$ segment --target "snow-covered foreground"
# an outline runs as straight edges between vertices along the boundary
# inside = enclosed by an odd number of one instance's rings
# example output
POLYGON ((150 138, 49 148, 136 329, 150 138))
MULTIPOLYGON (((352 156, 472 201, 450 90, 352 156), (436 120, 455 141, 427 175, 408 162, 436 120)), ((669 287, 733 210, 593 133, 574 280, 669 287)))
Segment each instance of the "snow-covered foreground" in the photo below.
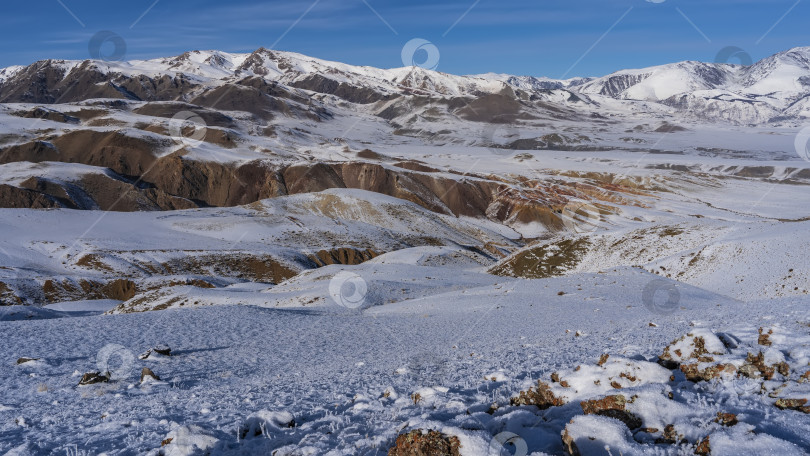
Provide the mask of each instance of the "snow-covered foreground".
MULTIPOLYGON (((810 449, 810 417, 798 410, 781 410, 773 404, 779 399, 810 399, 810 385, 798 382, 810 362, 809 311, 806 297, 764 302, 740 302, 630 268, 538 280, 494 278, 493 282, 361 310, 330 303, 311 308, 272 308, 257 306, 220 306, 128 314, 0 322, 4 343, 0 350, 5 368, 0 371, 0 451, 12 454, 387 454, 398 434, 414 429, 433 429, 458 438, 463 455, 563 453, 563 430, 584 454, 691 454, 699 441, 709 435, 712 454, 799 454, 810 449), (654 364, 669 343, 687 334, 704 338, 699 345, 689 338, 671 349, 671 359, 686 363, 696 345, 705 346, 700 369, 713 365, 708 356, 743 371, 747 353, 763 352, 765 365, 788 362, 790 372, 774 374, 770 382, 727 373, 709 381, 689 382, 682 371, 654 364), (580 401, 619 394, 628 399, 627 410, 643 422, 632 432, 620 421, 595 414, 584 416, 580 401), (533 405, 510 405, 510 400, 540 381, 547 383, 564 404, 543 410, 533 405), (109 382, 77 387, 84 372, 110 371, 109 382), (143 361, 138 355, 163 343, 171 348, 171 356, 151 355, 143 361), (715 422, 718 412, 735 414, 738 424, 728 427, 715 422), (138 382, 142 367, 149 367, 162 381, 138 382), (15 366, 18 357, 38 358, 15 366), (774 331, 763 341, 757 330, 774 331)), ((330 265, 328 272, 353 271, 373 285, 370 269, 330 265)), ((433 281, 453 282, 453 269, 443 275, 431 270, 433 281)), ((388 280, 399 280, 392 268, 388 280)))
POLYGON ((0 307, 1 355, 5 368, 0 372, 0 454, 141 454, 164 455, 227 454, 328 455, 387 454, 403 433, 432 430, 459 444, 460 455, 597 454, 690 454, 709 447, 712 454, 800 454, 810 450, 809 426, 810 298, 807 294, 806 209, 800 202, 804 186, 747 182, 763 203, 749 206, 736 197, 737 179, 696 197, 702 187, 639 197, 642 206, 622 206, 622 217, 602 216, 592 232, 586 223, 529 244, 508 228, 486 220, 438 215, 407 201, 366 191, 343 189, 268 199, 247 206, 133 214, 64 210, 3 209, 0 276, 11 290, 32 290, 25 306, 0 307), (53 283, 73 284, 75 297, 91 279, 100 284, 124 277, 136 286, 129 297, 63 302, 53 283), (380 254, 357 265, 311 263, 312 254, 338 248, 372 249, 380 254), (247 275, 265 267, 243 268, 257 260, 291 266, 292 276, 275 281, 247 275), (559 262, 559 277, 528 280, 491 273, 537 271, 559 262), (109 381, 79 386, 93 372, 109 376, 109 381), (138 356, 166 344, 172 356, 138 356), (565 247, 569 239, 587 239, 587 248, 565 247))

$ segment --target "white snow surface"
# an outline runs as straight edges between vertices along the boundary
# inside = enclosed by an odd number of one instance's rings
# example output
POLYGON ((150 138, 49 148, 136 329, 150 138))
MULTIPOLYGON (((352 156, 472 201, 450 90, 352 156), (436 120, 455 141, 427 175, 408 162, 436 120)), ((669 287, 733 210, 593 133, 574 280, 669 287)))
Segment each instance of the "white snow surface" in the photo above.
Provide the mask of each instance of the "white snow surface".
MULTIPOLYGON (((650 429, 672 424, 692 443, 708 434, 721 452, 745 447, 779 449, 793 455, 810 448, 810 418, 800 412, 778 411, 753 379, 737 379, 695 384, 653 362, 666 344, 683 335, 722 333, 739 344, 733 355, 756 349, 757 326, 775 327, 774 346, 795 367, 791 379, 803 374, 807 360, 807 300, 791 299, 772 305, 734 301, 691 287, 682 288, 681 308, 668 315, 653 313, 640 302, 641 289, 656 276, 625 268, 603 274, 582 274, 547 280, 498 279, 493 283, 355 311, 332 304, 320 309, 224 306, 122 315, 2 322, 6 342, 0 351, 9 364, 21 356, 41 359, 2 370, 1 450, 35 454, 76 450, 91 454, 191 454, 206 449, 214 454, 384 454, 402 429, 433 428, 461 438, 464 455, 485 454, 494 436, 506 431, 519 435, 532 454, 558 454, 562 452, 560 434, 566 426, 585 452, 595 436, 599 455, 606 445, 615 454, 679 454, 677 448, 631 439, 629 430, 614 419, 592 416, 578 418, 579 400, 602 397, 612 389, 608 382, 622 372, 631 372, 634 382, 623 378, 622 395, 638 397, 630 408, 650 429), (545 410, 509 406, 509 399, 554 372, 571 383, 568 405, 545 410), (99 365, 116 373, 112 382, 78 387, 76 374, 99 369, 99 365), (172 356, 140 361, 134 355, 161 343, 172 347, 172 356), (717 411, 737 413, 740 424, 728 430, 712 422, 717 411), (164 381, 138 385, 137 376, 143 366, 152 369, 164 381), (612 356, 600 368, 595 362, 604 352, 612 356), (410 396, 416 392, 422 397, 415 405, 410 396), (678 391, 674 399, 667 399, 667 391, 678 391), (495 403, 495 414, 485 413, 495 403)), ((343 268, 369 280, 402 280, 397 269, 343 268)), ((782 394, 793 398, 810 397, 810 389, 796 382, 782 394)), ((455 271, 429 271, 433 281, 456 283, 455 271)), ((555 393, 570 390, 556 385, 555 393)))

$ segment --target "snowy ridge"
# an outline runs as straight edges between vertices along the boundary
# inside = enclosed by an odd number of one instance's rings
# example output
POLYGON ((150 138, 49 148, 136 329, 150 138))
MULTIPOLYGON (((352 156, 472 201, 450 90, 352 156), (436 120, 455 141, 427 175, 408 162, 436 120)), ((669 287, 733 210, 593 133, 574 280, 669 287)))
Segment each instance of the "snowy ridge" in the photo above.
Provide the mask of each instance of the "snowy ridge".
POLYGON ((605 95, 615 98, 636 100, 657 101, 665 100, 673 95, 718 87, 726 82, 731 77, 731 72, 725 67, 697 62, 684 62, 637 70, 626 70, 579 85, 577 89, 583 93, 595 95, 605 95))
MULTIPOLYGON (((324 75, 333 80, 393 93, 405 88, 417 89, 436 94, 447 95, 461 95, 479 92, 495 93, 506 87, 503 83, 482 78, 457 76, 415 67, 407 67, 384 70, 372 67, 356 66, 309 57, 298 53, 261 49, 249 54, 236 54, 217 51, 190 51, 176 57, 124 62, 108 62, 93 60, 89 63, 104 73, 119 73, 130 76, 142 74, 152 76, 183 74, 211 82, 218 80, 251 76, 259 76, 265 79, 290 84, 314 74, 324 75)), ((59 64, 69 72, 81 65, 81 61, 65 61, 59 64)))
POLYGON ((22 66, 13 66, 0 69, 0 85, 6 80, 11 78, 24 68, 26 68, 22 66))
MULTIPOLYGON (((175 57, 126 62, 80 61, 46 61, 51 65, 61 68, 68 72, 93 68, 106 74, 161 76, 183 74, 190 79, 210 85, 216 85, 253 75, 287 85, 307 85, 316 76, 355 87, 370 89, 382 94, 414 94, 436 97, 466 97, 502 93, 509 88, 540 96, 550 90, 565 90, 602 103, 609 99, 624 101, 621 109, 627 112, 649 110, 641 102, 658 103, 677 108, 686 116, 736 123, 764 123, 776 118, 802 119, 807 117, 807 98, 810 93, 810 47, 792 49, 767 58, 748 67, 738 65, 695 62, 682 62, 641 69, 620 71, 600 78, 575 78, 564 80, 490 73, 471 76, 458 76, 416 67, 383 69, 332 62, 294 53, 261 48, 249 54, 237 54, 218 51, 191 51, 175 57)), ((24 67, 10 67, 0 71, 0 85, 11 83, 24 67)))

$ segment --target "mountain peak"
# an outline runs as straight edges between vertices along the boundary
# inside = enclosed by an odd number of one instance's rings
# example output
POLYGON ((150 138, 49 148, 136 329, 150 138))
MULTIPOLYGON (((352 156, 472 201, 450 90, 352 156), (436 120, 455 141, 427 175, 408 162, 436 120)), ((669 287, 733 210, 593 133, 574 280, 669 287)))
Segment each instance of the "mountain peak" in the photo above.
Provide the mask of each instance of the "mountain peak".
POLYGON ((787 63, 800 66, 804 68, 810 69, 810 47, 798 47, 779 53, 772 57, 787 63))

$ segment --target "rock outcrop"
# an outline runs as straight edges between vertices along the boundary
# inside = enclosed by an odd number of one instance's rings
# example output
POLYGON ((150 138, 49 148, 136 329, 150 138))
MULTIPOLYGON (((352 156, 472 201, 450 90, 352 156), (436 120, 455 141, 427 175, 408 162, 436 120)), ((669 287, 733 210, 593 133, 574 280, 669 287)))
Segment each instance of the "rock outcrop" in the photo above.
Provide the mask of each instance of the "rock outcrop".
POLYGON ((388 456, 460 456, 459 448, 461 447, 459 439, 454 436, 447 436, 439 432, 432 430, 414 430, 407 433, 401 434, 397 437, 395 446, 389 450, 388 456))

